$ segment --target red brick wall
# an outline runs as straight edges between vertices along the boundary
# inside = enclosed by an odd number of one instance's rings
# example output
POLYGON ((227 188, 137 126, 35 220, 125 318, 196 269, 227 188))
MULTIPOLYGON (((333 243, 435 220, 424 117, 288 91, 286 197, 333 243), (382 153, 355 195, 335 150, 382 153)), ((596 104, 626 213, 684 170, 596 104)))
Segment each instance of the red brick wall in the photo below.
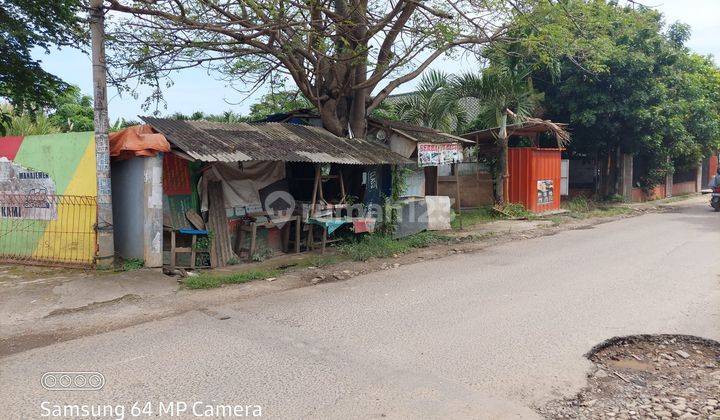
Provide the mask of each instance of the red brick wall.
POLYGON ((665 185, 659 185, 654 188, 648 195, 640 188, 632 188, 632 202, 641 202, 659 199, 665 198, 666 194, 665 185))
POLYGON ((696 189, 696 182, 683 182, 681 183, 673 183, 672 194, 675 195, 680 195, 693 193, 697 192, 696 189))

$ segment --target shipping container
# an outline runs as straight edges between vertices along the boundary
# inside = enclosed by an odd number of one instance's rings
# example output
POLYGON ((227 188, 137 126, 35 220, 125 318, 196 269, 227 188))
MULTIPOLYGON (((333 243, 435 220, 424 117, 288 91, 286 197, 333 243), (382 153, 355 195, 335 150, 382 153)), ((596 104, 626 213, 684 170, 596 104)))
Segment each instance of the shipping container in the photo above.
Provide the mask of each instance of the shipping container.
POLYGON ((517 147, 509 149, 508 159, 509 163, 509 202, 523 204, 529 211, 540 213, 560 209, 561 195, 561 155, 562 149, 552 148, 517 147))

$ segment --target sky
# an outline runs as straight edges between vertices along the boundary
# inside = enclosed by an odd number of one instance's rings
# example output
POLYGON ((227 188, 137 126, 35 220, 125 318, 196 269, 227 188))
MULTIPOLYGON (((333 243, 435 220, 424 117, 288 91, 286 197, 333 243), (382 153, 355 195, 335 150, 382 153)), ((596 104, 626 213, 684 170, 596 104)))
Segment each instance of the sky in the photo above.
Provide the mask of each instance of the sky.
MULTIPOLYGON (((264 92, 260 91, 252 96, 237 91, 204 70, 194 69, 180 72, 172 77, 174 85, 164 91, 167 107, 158 110, 165 115, 175 112, 181 112, 187 114, 200 110, 208 114, 215 114, 230 110, 240 114, 247 114, 252 103, 256 102, 264 92)), ((664 14, 667 23, 678 21, 692 25, 692 36, 687 45, 690 49, 701 54, 712 54, 720 66, 720 0, 645 0, 643 4, 656 8, 664 14)), ((42 61, 43 68, 70 83, 79 86, 84 93, 92 94, 91 63, 89 57, 78 51, 70 49, 53 50, 50 54, 39 53, 35 56, 42 61)), ((141 107, 145 98, 141 91, 137 99, 125 94, 121 96, 113 89, 109 87, 109 111, 111 123, 119 118, 136 121, 138 115, 147 115, 153 110, 145 111, 141 107)), ((457 60, 443 59, 436 61, 430 68, 456 73, 473 70, 476 64, 466 57, 457 60)), ((394 93, 412 91, 417 79, 396 89, 394 93)))

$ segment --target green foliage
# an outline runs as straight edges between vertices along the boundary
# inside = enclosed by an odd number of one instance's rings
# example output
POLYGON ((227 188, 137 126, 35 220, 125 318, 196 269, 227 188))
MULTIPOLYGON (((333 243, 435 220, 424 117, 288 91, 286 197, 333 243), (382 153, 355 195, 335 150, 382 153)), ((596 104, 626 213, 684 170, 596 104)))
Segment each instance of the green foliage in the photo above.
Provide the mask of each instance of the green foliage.
MULTIPOLYGON (((468 227, 497 220, 503 219, 506 217, 493 209, 492 206, 482 206, 476 209, 463 210, 462 214, 462 222, 464 227, 468 227)), ((457 216, 451 221, 451 227, 454 229, 460 229, 460 221, 457 216)))
POLYGON ((262 247, 258 247, 251 257, 252 261, 257 262, 261 262, 272 256, 273 252, 272 249, 265 247, 260 246, 262 247))
POLYGON ((8 125, 11 123, 12 118, 12 114, 5 109, 5 107, 0 107, 0 136, 5 136, 7 132, 8 125))
POLYGON ((596 217, 608 217, 617 216, 633 212, 632 208, 627 207, 617 204, 622 202, 622 197, 614 197, 610 200, 602 201, 596 201, 580 196, 563 201, 562 208, 569 211, 568 215, 573 218, 582 219, 596 217))
POLYGON ((569 147, 569 153, 598 160, 603 168, 601 193, 608 196, 614 193, 617 165, 607 165, 608 159, 614 160, 618 152, 635 154, 646 163, 646 171, 641 174, 641 187, 651 189, 675 168, 697 165, 700 159, 720 147, 720 72, 710 59, 690 52, 684 45, 690 34, 688 25, 675 24, 666 29, 660 12, 644 7, 619 5, 618 2, 569 0, 539 3, 531 12, 518 17, 510 31, 517 42, 499 44, 487 52, 488 58, 492 61, 500 57, 521 61, 532 68, 536 87, 545 93, 545 118, 569 123, 574 138, 569 147))
POLYGON ((57 97, 53 105, 54 111, 50 114, 49 119, 52 124, 64 131, 68 132, 75 131, 73 132, 93 131, 94 127, 93 117, 94 115, 92 97, 83 94, 77 86, 71 86, 62 94, 57 97))
POLYGON ((40 135, 57 133, 61 130, 51 122, 50 119, 43 114, 32 115, 28 113, 16 113, 15 108, 9 105, 0 106, 0 112, 3 116, 1 123, 3 135, 12 136, 17 136, 40 135))
POLYGON ((84 38, 80 36, 81 30, 80 22, 81 0, 51 1, 4 0, 0 5, 0 97, 5 98, 21 112, 38 110, 54 103, 56 97, 68 89, 68 85, 58 78, 42 69, 39 61, 32 57, 32 50, 42 50, 46 52, 54 45, 67 45, 76 47, 84 42, 84 38))
POLYGON ((252 270, 254 271, 241 272, 224 275, 202 273, 196 276, 187 277, 184 282, 185 286, 191 289, 205 289, 218 287, 224 284, 238 284, 248 282, 254 280, 275 277, 283 272, 279 270, 252 270))
POLYGON ((450 133, 466 125, 467 115, 458 102, 458 97, 451 90, 451 78, 448 74, 438 71, 431 71, 423 75, 416 90, 410 95, 406 96, 392 106, 393 119, 396 119, 450 133))
POLYGON ((438 234, 434 232, 427 231, 423 231, 418 233, 402 239, 410 248, 425 248, 437 244, 447 242, 450 238, 444 235, 438 234))
POLYGON ((263 96, 260 101, 250 106, 250 120, 260 120, 272 114, 287 112, 294 110, 308 108, 313 108, 313 105, 297 91, 280 91, 270 93, 263 96))
POLYGON ((193 247, 196 251, 209 251, 210 249, 211 244, 212 240, 212 236, 210 232, 208 235, 200 236, 196 236, 196 241, 193 247))
POLYGON ((45 108, 32 112, 24 111, 20 108, 7 104, 0 107, 0 123, 2 134, 7 135, 39 135, 73 131, 77 132, 84 131, 93 131, 94 127, 93 120, 93 106, 91 97, 83 94, 77 86, 68 86, 63 92, 53 96, 52 101, 45 108))
POLYGON ((306 108, 313 108, 312 104, 310 103, 296 91, 282 91, 264 95, 260 100, 250 106, 250 114, 246 116, 230 111, 226 111, 220 114, 207 114, 202 111, 196 111, 189 115, 178 112, 170 114, 168 118, 180 120, 203 120, 215 122, 232 123, 254 121, 262 119, 272 114, 306 108))
POLYGON ((537 110, 544 95, 534 89, 530 70, 519 64, 515 64, 509 61, 496 61, 480 74, 466 73, 454 79, 452 91, 455 96, 475 98, 480 104, 481 109, 478 117, 466 130, 470 131, 474 130, 499 127, 506 123, 520 122, 525 118, 532 116, 537 110), (509 116, 508 110, 512 112, 509 116))
POLYGON ((591 210, 591 201, 585 197, 581 196, 577 196, 567 200, 563 200, 562 207, 568 210, 573 213, 580 213, 587 212, 591 210))
POLYGON ((505 214, 512 218, 530 218, 534 215, 526 209, 522 204, 516 203, 508 203, 502 209, 505 214))
POLYGON ((383 216, 377 229, 379 233, 386 235, 392 235, 395 231, 399 220, 400 200, 407 188, 407 178, 412 171, 409 167, 401 167, 396 165, 392 167, 391 178, 391 197, 383 197, 383 216))
POLYGON ((347 242, 339 245, 338 249, 340 253, 356 261, 366 261, 372 258, 386 258, 395 255, 405 253, 415 248, 424 248, 438 243, 447 242, 450 238, 433 232, 421 232, 402 239, 395 239, 388 235, 378 234, 368 235, 357 238, 353 238, 347 242))
POLYGON ((203 120, 215 122, 230 123, 246 122, 250 118, 235 113, 232 111, 226 111, 220 114, 206 114, 202 111, 196 111, 189 115, 177 112, 168 115, 168 118, 179 120, 203 120))
POLYGON ((142 259, 135 258, 132 258, 128 259, 124 259, 121 268, 122 271, 130 271, 140 269, 144 267, 144 260, 142 259))
POLYGON ((125 128, 136 125, 140 125, 144 123, 134 120, 127 120, 123 118, 119 118, 111 125, 110 130, 111 132, 115 131, 119 131, 125 128))

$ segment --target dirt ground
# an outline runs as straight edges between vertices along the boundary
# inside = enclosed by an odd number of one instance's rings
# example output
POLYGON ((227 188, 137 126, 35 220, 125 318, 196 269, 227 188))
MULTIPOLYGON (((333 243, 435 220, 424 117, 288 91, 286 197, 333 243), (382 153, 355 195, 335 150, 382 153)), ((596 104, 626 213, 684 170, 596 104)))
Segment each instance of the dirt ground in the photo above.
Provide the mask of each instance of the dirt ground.
POLYGON ((720 343, 691 336, 674 336, 670 335, 650 336, 643 335, 611 339, 592 350, 587 357, 595 364, 595 368, 588 376, 587 386, 573 398, 553 401, 537 410, 546 418, 589 419, 632 419, 651 418, 655 419, 686 418, 720 419, 720 343))

